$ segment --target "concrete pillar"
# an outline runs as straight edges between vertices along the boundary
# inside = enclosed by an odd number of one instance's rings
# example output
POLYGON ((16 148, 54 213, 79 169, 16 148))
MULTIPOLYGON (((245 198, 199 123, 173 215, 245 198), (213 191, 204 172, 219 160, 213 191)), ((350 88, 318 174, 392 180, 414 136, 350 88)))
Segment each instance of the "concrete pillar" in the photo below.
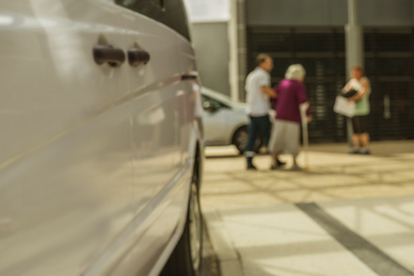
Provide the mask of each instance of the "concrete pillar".
POLYGON ((348 0, 348 23, 345 27, 346 41, 346 61, 347 79, 349 78, 349 74, 351 69, 354 65, 359 65, 364 67, 363 36, 363 30, 359 23, 358 12, 358 0, 348 0))
MULTIPOLYGON (((360 27, 358 12, 359 12, 358 5, 358 0, 348 0, 348 23, 345 27, 346 55, 346 79, 348 80, 350 77, 350 71, 353 66, 358 65, 364 67, 364 53, 363 30, 361 26, 360 27)), ((351 119, 347 118, 347 126, 348 142, 350 146, 353 146, 352 135, 353 137, 353 131, 351 119)))
POLYGON ((244 101, 245 95, 244 86, 245 78, 247 74, 247 54, 246 29, 245 0, 231 0, 231 18, 229 23, 230 59, 230 74, 231 96, 233 100, 240 100, 244 101))
POLYGON ((239 101, 239 93, 238 70, 238 62, 239 64, 238 55, 238 29, 237 6, 237 0, 230 0, 230 9, 229 32, 228 30, 229 36, 229 46, 230 50, 229 71, 230 92, 232 100, 239 101))

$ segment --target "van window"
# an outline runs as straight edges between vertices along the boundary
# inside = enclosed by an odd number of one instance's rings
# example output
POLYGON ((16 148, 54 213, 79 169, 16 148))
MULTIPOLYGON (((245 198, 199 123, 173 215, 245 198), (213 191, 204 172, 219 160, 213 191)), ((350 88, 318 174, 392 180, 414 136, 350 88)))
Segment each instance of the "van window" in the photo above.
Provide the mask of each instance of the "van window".
POLYGON ((150 1, 159 7, 159 8, 164 9, 164 1, 162 0, 152 0, 150 1))
POLYGON ((145 15, 155 20, 160 22, 173 29, 182 35, 189 40, 190 40, 187 17, 183 1, 181 0, 115 0, 115 3, 122 6, 141 14, 145 15))

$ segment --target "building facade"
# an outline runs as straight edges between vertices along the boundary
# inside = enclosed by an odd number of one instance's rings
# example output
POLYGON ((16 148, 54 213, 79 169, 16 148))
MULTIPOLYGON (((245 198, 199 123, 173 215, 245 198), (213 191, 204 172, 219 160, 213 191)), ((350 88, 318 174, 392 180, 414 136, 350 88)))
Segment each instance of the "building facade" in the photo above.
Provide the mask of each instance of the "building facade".
MULTIPOLYGON (((247 72, 254 68, 254 58, 258 53, 265 52, 274 57, 275 67, 272 73, 272 86, 281 80, 288 66, 294 63, 301 63, 307 71, 305 82, 312 107, 313 122, 309 126, 310 142, 333 142, 346 141, 346 119, 342 116, 335 114, 332 109, 335 97, 347 81, 345 27, 347 23, 347 0, 236 0, 238 9, 245 10, 245 21, 237 27, 245 33, 245 41, 238 42, 241 54, 238 62, 246 65, 247 72)), ((372 93, 370 97, 371 111, 368 121, 368 125, 372 140, 414 139, 414 0, 358 0, 358 16, 363 32, 363 65, 372 85, 372 93)), ((239 81, 237 87, 233 86, 242 101, 244 98, 243 79, 239 73, 239 81)))

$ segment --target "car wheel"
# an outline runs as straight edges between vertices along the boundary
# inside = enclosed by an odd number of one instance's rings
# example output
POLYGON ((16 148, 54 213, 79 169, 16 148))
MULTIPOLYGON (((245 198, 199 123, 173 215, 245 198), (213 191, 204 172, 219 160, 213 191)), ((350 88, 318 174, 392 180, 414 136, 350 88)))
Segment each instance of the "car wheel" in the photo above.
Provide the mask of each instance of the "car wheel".
MULTIPOLYGON (((232 144, 236 147, 240 154, 244 154, 248 139, 248 133, 247 128, 248 127, 244 126, 235 131, 234 136, 233 134, 232 144)), ((254 150, 255 148, 255 152, 259 152, 259 150, 262 144, 260 137, 259 136, 256 140, 254 150)))
POLYGON ((202 254, 202 246, 203 222, 199 200, 199 196, 197 180, 193 179, 191 186, 191 190, 185 227, 182 235, 176 247, 160 275, 161 276, 198 276, 200 273, 200 269, 202 254))

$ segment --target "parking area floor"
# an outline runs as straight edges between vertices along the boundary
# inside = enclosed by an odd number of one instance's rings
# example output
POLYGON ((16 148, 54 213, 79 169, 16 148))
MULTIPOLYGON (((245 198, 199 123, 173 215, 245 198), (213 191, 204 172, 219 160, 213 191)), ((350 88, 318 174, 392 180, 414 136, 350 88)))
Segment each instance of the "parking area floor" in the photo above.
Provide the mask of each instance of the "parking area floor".
MULTIPOLYGON (((272 275, 295 276, 303 275, 316 276, 378 275, 382 276, 414 275, 414 200, 414 141, 372 143, 372 155, 367 156, 346 154, 348 147, 344 144, 322 145, 311 146, 308 152, 309 171, 290 171, 291 161, 289 156, 281 156, 288 162, 286 170, 269 171, 270 157, 265 155, 254 157, 259 171, 246 171, 244 158, 236 155, 232 148, 207 148, 203 184, 201 192, 201 203, 213 249, 217 256, 222 276, 268 276, 272 275)), ((298 160, 304 165, 306 155, 303 151, 298 160)))

